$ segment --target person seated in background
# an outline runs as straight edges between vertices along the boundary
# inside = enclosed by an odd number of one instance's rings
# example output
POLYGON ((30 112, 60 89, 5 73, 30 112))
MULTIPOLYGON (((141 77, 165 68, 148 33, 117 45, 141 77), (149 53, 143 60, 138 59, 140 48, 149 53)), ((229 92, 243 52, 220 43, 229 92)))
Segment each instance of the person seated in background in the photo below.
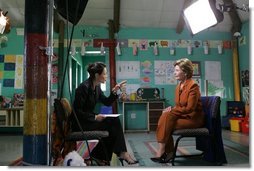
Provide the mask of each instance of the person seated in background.
POLYGON ((171 108, 171 107, 166 108, 162 113, 159 119, 157 128, 156 132, 156 136, 158 144, 158 148, 156 153, 156 157, 151 158, 152 161, 160 163, 168 163, 171 159, 173 155, 174 145, 173 137, 172 136, 172 132, 177 129, 183 129, 203 127, 204 123, 204 115, 200 98, 201 96, 198 84, 192 79, 193 72, 193 68, 192 63, 188 58, 184 58, 177 60, 174 64, 174 76, 179 82, 175 90, 175 106, 171 108))
MULTIPOLYGON (((107 72, 106 65, 100 61, 89 65, 87 70, 89 74, 89 78, 83 82, 79 85, 75 92, 75 97, 73 105, 74 112, 75 112, 80 123, 84 131, 92 131, 96 130, 107 131, 109 132, 109 136, 103 139, 104 144, 106 147, 108 159, 112 159, 112 154, 115 153, 118 157, 122 164, 124 160, 129 164, 135 164, 139 161, 134 160, 127 151, 124 134, 120 120, 118 117, 105 117, 104 115, 95 113, 94 110, 97 103, 100 102, 107 106, 111 105, 118 97, 117 92, 126 82, 126 80, 114 86, 109 96, 106 97, 100 87, 100 84, 105 82, 107 78, 107 72)), ((107 157, 105 155, 103 151, 103 145, 99 142, 93 150, 91 154, 93 157, 102 162, 105 161, 105 165, 109 165, 106 162, 107 157)), ((73 116, 72 123, 72 131, 80 131, 79 127, 74 117, 73 116)))

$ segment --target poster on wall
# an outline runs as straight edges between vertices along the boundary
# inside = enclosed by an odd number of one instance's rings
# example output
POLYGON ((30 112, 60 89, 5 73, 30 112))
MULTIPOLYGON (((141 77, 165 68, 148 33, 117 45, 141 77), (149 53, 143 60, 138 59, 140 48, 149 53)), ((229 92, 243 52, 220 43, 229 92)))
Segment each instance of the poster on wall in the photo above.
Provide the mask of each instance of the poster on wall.
POLYGON ((249 99, 250 95, 250 91, 249 87, 243 87, 242 90, 243 93, 242 94, 243 101, 244 101, 246 105, 249 105, 250 101, 250 97, 249 99))
POLYGON ((146 40, 139 40, 139 49, 142 50, 148 50, 148 40, 144 39, 146 40))
POLYGON ((208 96, 221 96, 219 97, 224 98, 224 96, 225 88, 222 80, 205 80, 205 94, 208 96))
POLYGON ((116 75, 117 79, 140 79, 140 61, 117 61, 116 64, 116 75))
POLYGON ((151 83, 152 71, 152 62, 150 60, 146 60, 142 62, 141 63, 141 71, 142 75, 141 79, 142 83, 146 84, 150 84, 151 83))
POLYGON ((0 62, 2 70, 2 72, 0 74, 2 81, 2 86, 5 87, 12 87, 13 89, 14 85, 15 69, 15 55, 1 55, 0 58, 0 62))
POLYGON ((24 85, 23 80, 23 55, 16 55, 16 62, 15 75, 15 79, 14 88, 17 89, 23 89, 24 86, 23 83, 24 85))
POLYGON ((174 77, 174 67, 173 65, 174 61, 167 61, 159 60, 155 60, 154 63, 154 76, 155 84, 159 85, 170 84, 177 84, 177 80, 174 77))
POLYGON ((198 61, 192 61, 193 69, 193 77, 200 77, 201 75, 201 69, 200 62, 198 61))
POLYGON ((242 87, 249 87, 249 70, 244 70, 242 71, 241 72, 241 77, 242 83, 242 87))
POLYGON ((221 80, 221 62, 217 61, 205 61, 205 80, 221 80))

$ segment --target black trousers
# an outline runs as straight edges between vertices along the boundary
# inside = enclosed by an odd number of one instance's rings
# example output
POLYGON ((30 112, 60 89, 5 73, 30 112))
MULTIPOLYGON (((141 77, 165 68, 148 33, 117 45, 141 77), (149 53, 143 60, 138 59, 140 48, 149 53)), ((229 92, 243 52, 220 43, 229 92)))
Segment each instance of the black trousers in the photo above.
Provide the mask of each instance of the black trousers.
POLYGON ((121 123, 119 118, 117 117, 107 117, 101 122, 85 123, 87 124, 82 125, 82 126, 85 131, 98 130, 104 130, 109 132, 109 136, 105 138, 102 139, 102 142, 99 142, 95 148, 93 150, 91 154, 94 157, 98 159, 105 160, 108 158, 110 161, 112 157, 113 152, 114 153, 118 156, 119 156, 121 152, 127 152, 127 148, 126 145, 123 131, 121 123), (106 157, 105 153, 103 148, 106 148, 107 153, 106 157), (104 143, 104 147, 103 146, 104 143))

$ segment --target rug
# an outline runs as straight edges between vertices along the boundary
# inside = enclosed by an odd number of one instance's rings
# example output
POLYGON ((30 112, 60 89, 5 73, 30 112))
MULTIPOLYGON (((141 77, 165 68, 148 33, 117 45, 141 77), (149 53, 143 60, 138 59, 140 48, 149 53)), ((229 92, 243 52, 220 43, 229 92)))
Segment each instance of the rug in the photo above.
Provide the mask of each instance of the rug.
MULTIPOLYGON (((168 167, 172 165, 168 163, 166 164, 155 163, 150 160, 150 158, 155 156, 155 151, 157 148, 157 142, 148 137, 147 138, 141 137, 140 138, 136 137, 130 137, 126 141, 128 150, 134 158, 140 162, 134 165, 129 165, 132 167, 168 167)), ((244 146, 224 139, 224 148, 226 156, 228 163, 220 167, 250 167, 249 156, 249 147, 244 146)), ((200 157, 191 158, 177 158, 175 162, 175 166, 213 166, 213 164, 205 161, 200 157)), ((179 149, 178 147, 177 155, 200 153, 199 151, 195 150, 195 140, 187 140, 188 138, 181 140, 179 144, 179 149)), ((84 158, 88 158, 88 150, 85 142, 77 142, 77 152, 84 158)), ((22 166, 22 162, 23 158, 22 157, 12 162, 9 166, 22 166)), ((121 166, 115 155, 114 154, 111 162, 111 166, 121 166)), ((96 146, 97 142, 92 140, 89 144, 91 150, 96 146)))
MULTIPOLYGON (((79 155, 85 159, 89 158, 89 153, 87 145, 84 141, 77 141, 77 151, 79 155)), ((16 161, 11 162, 9 166, 22 166, 23 164, 23 157, 21 157, 15 160, 16 161)), ((89 144, 89 147, 91 151, 92 151, 97 144, 98 144, 98 140, 90 140, 88 144, 89 144)))
MULTIPOLYGON (((146 167, 156 167, 171 166, 171 163, 162 164, 158 163, 155 163, 150 160, 151 157, 154 157, 157 147, 157 142, 153 141, 149 141, 137 142, 134 140, 128 140, 128 142, 136 159, 140 160, 139 161, 139 166, 146 167)), ((250 167, 249 158, 249 151, 248 147, 245 147, 238 144, 233 144, 232 142, 224 140, 224 148, 226 156, 228 163, 223 165, 225 167, 235 167, 233 166, 242 167, 250 167)), ((190 157, 186 158, 182 157, 180 158, 176 158, 175 163, 176 166, 214 166, 214 164, 203 160, 201 156, 197 156, 199 157, 190 157)), ((196 150, 195 147, 195 141, 193 140, 181 140, 179 144, 179 147, 177 151, 177 155, 200 154, 200 151, 196 150)))
MULTIPOLYGON (((85 159, 89 158, 89 151, 87 145, 84 141, 78 141, 77 144, 77 151, 81 157, 85 159)), ((88 142, 90 151, 92 151, 98 143, 98 140, 91 140, 88 142)))

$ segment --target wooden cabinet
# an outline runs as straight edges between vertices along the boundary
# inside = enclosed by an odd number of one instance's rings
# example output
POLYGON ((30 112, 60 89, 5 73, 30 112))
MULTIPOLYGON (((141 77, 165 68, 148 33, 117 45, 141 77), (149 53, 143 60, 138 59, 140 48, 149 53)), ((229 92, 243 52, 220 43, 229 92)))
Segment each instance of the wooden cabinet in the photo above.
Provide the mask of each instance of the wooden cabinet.
POLYGON ((160 115, 161 117, 162 112, 165 107, 165 105, 164 101, 151 101, 153 102, 149 102, 149 121, 150 131, 156 131, 157 126, 160 115))

